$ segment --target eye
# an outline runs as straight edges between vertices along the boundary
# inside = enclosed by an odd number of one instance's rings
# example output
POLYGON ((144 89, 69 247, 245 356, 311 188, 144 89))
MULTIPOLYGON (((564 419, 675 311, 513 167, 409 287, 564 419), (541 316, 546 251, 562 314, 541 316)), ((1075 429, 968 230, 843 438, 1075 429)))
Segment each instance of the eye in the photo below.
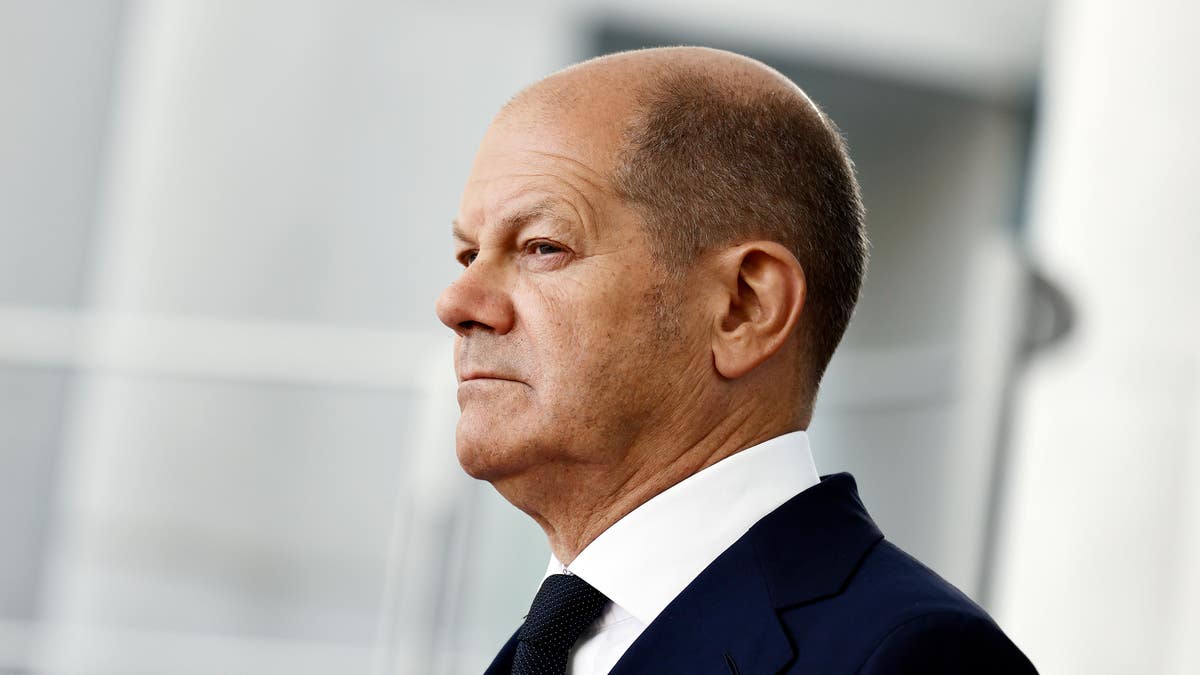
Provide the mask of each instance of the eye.
POLYGON ((564 252, 564 249, 554 244, 546 242, 534 242, 529 245, 529 250, 539 255, 551 255, 564 252))
POLYGON ((478 256, 478 250, 469 250, 461 253, 457 256, 458 261, 465 267, 469 266, 478 256))

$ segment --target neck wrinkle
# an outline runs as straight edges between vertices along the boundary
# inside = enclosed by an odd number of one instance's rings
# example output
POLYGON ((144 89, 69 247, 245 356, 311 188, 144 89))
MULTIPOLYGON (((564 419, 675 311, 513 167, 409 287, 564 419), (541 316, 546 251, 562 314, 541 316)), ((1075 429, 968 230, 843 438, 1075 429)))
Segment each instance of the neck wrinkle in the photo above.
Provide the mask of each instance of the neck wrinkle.
MULTIPOLYGON (((610 490, 587 500, 595 505, 582 519, 565 513, 559 518, 534 516, 546 533, 551 550, 559 561, 568 566, 586 547, 608 528, 655 496, 694 474, 742 450, 784 433, 801 429, 796 423, 768 423, 755 414, 755 406, 742 406, 749 411, 742 415, 730 414, 687 448, 665 463, 646 462, 610 490)), ((648 452, 641 456, 654 458, 658 453, 648 452)), ((571 507, 578 507, 580 502, 572 500, 571 507)))

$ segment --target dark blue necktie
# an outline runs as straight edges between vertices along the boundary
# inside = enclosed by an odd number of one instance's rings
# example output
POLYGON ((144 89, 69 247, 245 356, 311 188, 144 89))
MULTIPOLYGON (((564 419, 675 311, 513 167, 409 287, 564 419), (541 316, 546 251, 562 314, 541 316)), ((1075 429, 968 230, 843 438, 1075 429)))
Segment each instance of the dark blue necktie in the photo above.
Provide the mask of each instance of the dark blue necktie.
POLYGON ((568 574, 554 574, 544 580, 518 633, 518 642, 513 661, 512 675, 565 675, 569 651, 585 629, 597 619, 608 600, 605 596, 577 576, 568 574))

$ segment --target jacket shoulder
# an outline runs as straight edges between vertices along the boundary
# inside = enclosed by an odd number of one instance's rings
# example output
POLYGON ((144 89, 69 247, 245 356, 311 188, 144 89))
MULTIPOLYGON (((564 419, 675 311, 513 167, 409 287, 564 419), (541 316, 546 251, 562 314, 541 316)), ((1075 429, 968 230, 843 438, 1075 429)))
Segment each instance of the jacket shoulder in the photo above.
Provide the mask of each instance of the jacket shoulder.
POLYGON ((853 672, 862 674, 968 672, 991 673, 1035 673, 1033 667, 982 608, 948 582, 887 540, 881 540, 863 559, 840 593, 820 601, 784 610, 780 616, 795 641, 797 657, 789 672, 853 672))
POLYGON ((991 620, 974 614, 946 611, 940 611, 920 615, 909 619, 892 629, 869 654, 857 673, 868 675, 961 673, 966 672, 988 675, 1036 675, 1036 671, 1028 660, 991 620))

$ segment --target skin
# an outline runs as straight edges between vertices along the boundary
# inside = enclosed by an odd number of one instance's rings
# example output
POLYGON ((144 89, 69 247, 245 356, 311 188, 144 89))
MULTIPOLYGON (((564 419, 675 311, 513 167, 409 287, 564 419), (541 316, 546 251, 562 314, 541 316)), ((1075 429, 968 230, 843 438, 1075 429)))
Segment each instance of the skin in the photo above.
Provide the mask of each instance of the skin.
POLYGON ((547 78, 519 95, 493 122, 481 145, 465 187, 454 229, 455 256, 465 269, 437 300, 438 318, 455 332, 455 360, 461 416, 457 430, 457 457, 470 476, 489 481, 503 496, 542 525, 554 554, 567 565, 600 533, 645 501, 701 469, 771 437, 808 426, 808 401, 799 400, 795 376, 799 349, 797 333, 806 291, 803 269, 786 248, 772 241, 750 241, 702 255, 682 278, 667 274, 650 255, 639 214, 615 195, 609 180, 638 88, 651 85, 654 71, 667 65, 701 68, 718 82, 798 89, 761 64, 730 53, 691 48, 640 51, 591 61, 547 78))

